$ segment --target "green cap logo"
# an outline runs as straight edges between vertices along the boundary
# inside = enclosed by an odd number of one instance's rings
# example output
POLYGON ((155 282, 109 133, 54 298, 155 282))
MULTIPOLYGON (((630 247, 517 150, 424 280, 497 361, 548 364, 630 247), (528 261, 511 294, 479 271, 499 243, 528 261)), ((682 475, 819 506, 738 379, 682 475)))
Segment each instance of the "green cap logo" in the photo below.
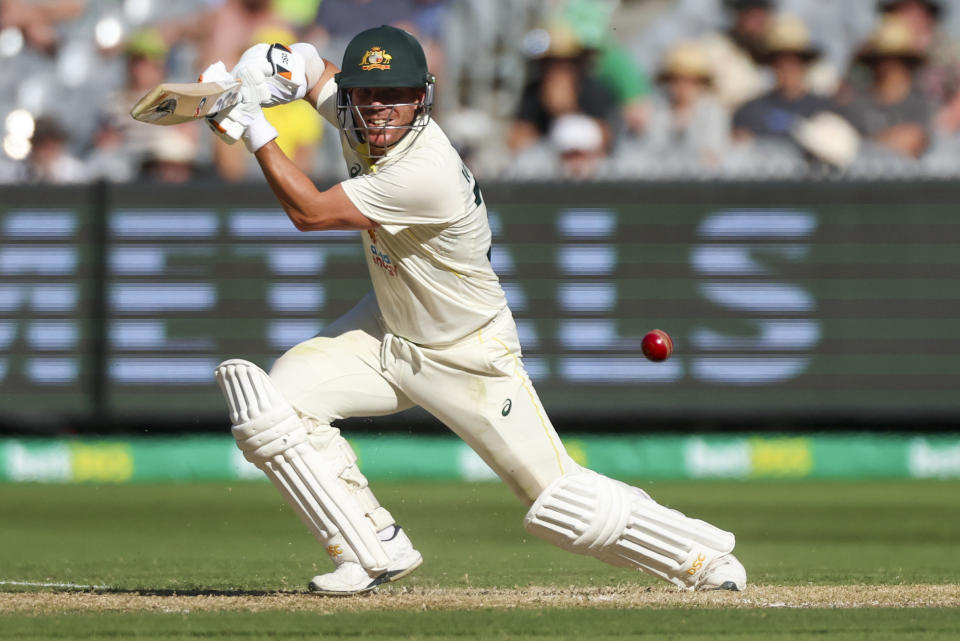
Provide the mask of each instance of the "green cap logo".
POLYGON ((378 46, 373 46, 364 53, 362 60, 359 66, 366 71, 374 69, 385 70, 390 69, 390 61, 393 59, 391 55, 378 46))

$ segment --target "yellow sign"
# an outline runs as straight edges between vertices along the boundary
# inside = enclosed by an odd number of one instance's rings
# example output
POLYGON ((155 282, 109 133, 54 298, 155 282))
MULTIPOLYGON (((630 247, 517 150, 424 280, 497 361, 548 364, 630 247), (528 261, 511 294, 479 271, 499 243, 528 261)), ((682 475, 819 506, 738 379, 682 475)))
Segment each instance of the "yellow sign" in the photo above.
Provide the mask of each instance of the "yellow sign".
POLYGON ((75 442, 70 445, 72 474, 72 479, 77 482, 126 482, 132 478, 134 465, 133 458, 129 445, 125 443, 111 443, 89 444, 75 442))
POLYGON ((571 439, 564 442, 567 452, 574 461, 578 464, 585 467, 589 465, 585 444, 582 440, 575 439, 571 439))
POLYGON ((754 438, 749 440, 751 453, 751 477, 776 477, 799 478, 806 477, 811 473, 813 466, 813 456, 809 439, 803 438, 754 438))

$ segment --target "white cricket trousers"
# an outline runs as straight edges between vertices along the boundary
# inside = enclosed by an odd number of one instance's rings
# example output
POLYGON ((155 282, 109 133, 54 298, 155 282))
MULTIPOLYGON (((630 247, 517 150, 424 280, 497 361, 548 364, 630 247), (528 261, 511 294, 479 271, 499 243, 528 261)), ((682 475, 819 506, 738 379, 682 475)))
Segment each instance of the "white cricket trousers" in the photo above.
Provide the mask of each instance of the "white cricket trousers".
MULTIPOLYGON (((577 467, 568 454, 549 420, 523 367, 519 342, 513 316, 507 308, 485 326, 452 345, 440 347, 419 346, 386 331, 376 300, 372 292, 320 335, 294 346, 277 361, 269 374, 275 385, 298 412, 315 420, 315 431, 330 432, 330 422, 341 418, 385 415, 420 405, 464 440, 511 488, 529 506, 553 480, 577 467)), ((318 440, 328 440, 325 435, 317 433, 318 440)))

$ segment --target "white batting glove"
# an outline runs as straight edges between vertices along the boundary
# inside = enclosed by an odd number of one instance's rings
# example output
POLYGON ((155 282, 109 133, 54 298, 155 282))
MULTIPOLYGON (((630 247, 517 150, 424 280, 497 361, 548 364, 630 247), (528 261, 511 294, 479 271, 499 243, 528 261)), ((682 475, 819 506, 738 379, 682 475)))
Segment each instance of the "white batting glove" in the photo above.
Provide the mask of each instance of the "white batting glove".
MULTIPOLYGON (((228 144, 232 144, 238 141, 243 133, 243 126, 237 122, 226 118, 226 112, 220 120, 216 120, 220 112, 209 115, 206 119, 208 125, 219 138, 228 144)), ((206 68, 199 76, 198 82, 227 82, 235 79, 227 70, 222 61, 217 61, 206 68)))
POLYGON ((270 107, 291 102, 303 97, 318 81, 325 66, 315 47, 307 43, 295 43, 288 48, 283 45, 259 43, 246 50, 232 71, 235 77, 239 77, 240 71, 245 68, 255 69, 258 75, 262 74, 270 94, 261 101, 261 106, 270 107))
POLYGON ((239 69, 236 76, 241 82, 240 95, 241 101, 229 109, 220 112, 207 120, 213 131, 230 145, 238 139, 242 139, 250 152, 255 152, 278 136, 276 129, 265 118, 260 103, 269 98, 270 93, 262 69, 252 65, 248 65, 239 69))

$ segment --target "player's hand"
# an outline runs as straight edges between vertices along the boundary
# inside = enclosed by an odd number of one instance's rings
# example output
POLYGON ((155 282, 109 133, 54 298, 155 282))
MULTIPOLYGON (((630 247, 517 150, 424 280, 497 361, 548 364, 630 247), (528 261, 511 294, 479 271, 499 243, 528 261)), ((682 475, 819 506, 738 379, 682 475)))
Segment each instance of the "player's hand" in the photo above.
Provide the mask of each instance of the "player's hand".
POLYGON ((295 43, 288 48, 283 45, 259 43, 246 50, 232 71, 235 77, 245 70, 263 78, 263 84, 266 89, 260 102, 261 106, 270 107, 291 102, 303 97, 317 82, 324 69, 324 64, 315 47, 307 43, 295 43))
POLYGON ((208 123, 213 131, 226 142, 231 144, 239 139, 243 140, 249 151, 254 152, 278 136, 277 130, 265 119, 261 104, 270 94, 261 69, 249 65, 240 68, 235 75, 241 82, 240 94, 241 100, 231 108, 220 112, 211 118, 207 118, 208 123))
MULTIPOLYGON (((242 136, 244 128, 240 123, 227 117, 230 108, 210 115, 206 119, 207 124, 216 135, 229 145, 238 141, 242 136)), ((236 80, 228 71, 222 61, 216 61, 203 70, 199 76, 198 82, 224 82, 236 80)))

